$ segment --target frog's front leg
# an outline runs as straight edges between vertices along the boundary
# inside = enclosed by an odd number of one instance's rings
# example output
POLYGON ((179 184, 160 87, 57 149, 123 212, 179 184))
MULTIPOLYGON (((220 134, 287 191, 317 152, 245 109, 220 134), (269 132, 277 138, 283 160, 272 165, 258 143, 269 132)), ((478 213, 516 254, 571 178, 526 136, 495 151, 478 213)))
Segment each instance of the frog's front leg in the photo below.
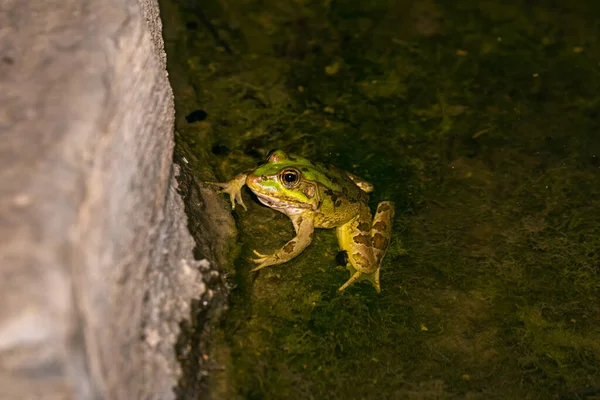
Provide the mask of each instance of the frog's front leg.
POLYGON ((290 216, 296 232, 296 236, 285 244, 283 247, 271 255, 263 255, 255 251, 254 252, 259 258, 254 259, 253 262, 260 264, 251 271, 256 271, 265 267, 284 263, 296 257, 311 243, 314 231, 314 218, 312 213, 306 213, 290 216))
POLYGON ((248 173, 240 173, 231 180, 225 183, 211 182, 205 182, 207 183, 221 188, 220 193, 225 193, 229 195, 232 205, 232 209, 235 209, 236 200, 246 211, 247 209, 242 198, 241 191, 246 182, 247 177, 248 173))

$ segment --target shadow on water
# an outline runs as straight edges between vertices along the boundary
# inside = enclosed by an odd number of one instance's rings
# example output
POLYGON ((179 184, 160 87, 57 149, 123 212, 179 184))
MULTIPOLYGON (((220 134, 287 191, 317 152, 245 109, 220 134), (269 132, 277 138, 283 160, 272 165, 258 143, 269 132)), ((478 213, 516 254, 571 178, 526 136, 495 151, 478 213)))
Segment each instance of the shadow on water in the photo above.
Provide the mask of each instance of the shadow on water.
POLYGON ((263 161, 268 149, 280 148, 352 171, 376 185, 371 201, 394 200, 397 206, 393 243, 383 263, 381 296, 365 283, 358 283, 339 296, 335 291, 347 278, 347 272, 335 266, 337 247, 334 231, 318 230, 312 245, 300 256, 286 264, 250 274, 251 249, 272 252, 294 235, 290 219, 253 201, 246 191, 247 212, 235 209, 242 250, 231 279, 236 286, 227 319, 222 323, 212 356, 224 368, 211 374, 213 398, 268 399, 388 399, 408 398, 535 399, 591 399, 600 397, 600 87, 599 3, 586 1, 529 2, 411 1, 268 1, 208 0, 199 9, 183 9, 164 23, 182 23, 176 35, 166 39, 169 57, 178 59, 179 69, 170 66, 172 80, 187 78, 186 84, 174 85, 178 107, 191 117, 178 120, 178 149, 213 149, 208 161, 221 182, 263 161))

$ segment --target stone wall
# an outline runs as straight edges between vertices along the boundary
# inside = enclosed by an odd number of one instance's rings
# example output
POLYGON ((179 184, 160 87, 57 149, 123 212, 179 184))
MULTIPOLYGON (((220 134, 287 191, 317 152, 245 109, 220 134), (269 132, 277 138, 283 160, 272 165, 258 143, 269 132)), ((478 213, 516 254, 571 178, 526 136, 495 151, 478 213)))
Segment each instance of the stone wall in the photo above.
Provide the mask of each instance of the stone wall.
POLYGON ((176 171, 172 163, 174 114, 172 92, 167 79, 157 2, 153 0, 1 0, 0 5, 0 399, 102 399, 171 399, 179 371, 174 354, 179 322, 189 315, 190 299, 199 297, 205 289, 197 263, 192 256, 194 243, 187 231, 182 201, 176 191, 176 171))

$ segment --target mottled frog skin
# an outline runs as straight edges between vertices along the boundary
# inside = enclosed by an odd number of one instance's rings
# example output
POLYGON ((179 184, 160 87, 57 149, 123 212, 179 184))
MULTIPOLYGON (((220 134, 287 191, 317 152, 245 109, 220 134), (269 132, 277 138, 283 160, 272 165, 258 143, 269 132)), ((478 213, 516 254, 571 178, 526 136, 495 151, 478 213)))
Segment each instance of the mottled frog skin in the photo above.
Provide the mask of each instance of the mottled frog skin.
POLYGON ((253 261, 259 265, 252 271, 260 270, 265 267, 284 263, 296 257, 311 243, 315 228, 336 229, 340 248, 347 253, 347 268, 351 273, 350 279, 339 288, 340 292, 359 280, 369 280, 380 293, 380 266, 390 241, 391 229, 394 213, 394 204, 389 201, 380 202, 373 218, 368 205, 368 194, 374 189, 371 184, 352 174, 329 165, 314 163, 303 158, 287 154, 280 149, 271 153, 266 163, 249 172, 239 174, 227 183, 214 183, 230 196, 233 209, 238 202, 246 210, 240 191, 245 184, 256 195, 262 204, 290 216, 297 235, 273 254, 267 255, 254 251, 257 256, 253 261))

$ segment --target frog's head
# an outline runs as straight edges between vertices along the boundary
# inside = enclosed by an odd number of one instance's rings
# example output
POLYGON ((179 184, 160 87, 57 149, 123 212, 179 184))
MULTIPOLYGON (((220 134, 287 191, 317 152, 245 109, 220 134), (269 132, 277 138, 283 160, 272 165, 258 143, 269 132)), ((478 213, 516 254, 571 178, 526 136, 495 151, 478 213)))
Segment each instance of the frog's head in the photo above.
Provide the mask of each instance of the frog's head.
POLYGON ((320 201, 316 183, 312 177, 315 166, 309 161, 299 157, 289 155, 280 149, 270 153, 266 163, 258 167, 248 175, 246 183, 264 205, 274 208, 289 214, 300 212, 309 209, 315 211, 320 207, 320 201))

